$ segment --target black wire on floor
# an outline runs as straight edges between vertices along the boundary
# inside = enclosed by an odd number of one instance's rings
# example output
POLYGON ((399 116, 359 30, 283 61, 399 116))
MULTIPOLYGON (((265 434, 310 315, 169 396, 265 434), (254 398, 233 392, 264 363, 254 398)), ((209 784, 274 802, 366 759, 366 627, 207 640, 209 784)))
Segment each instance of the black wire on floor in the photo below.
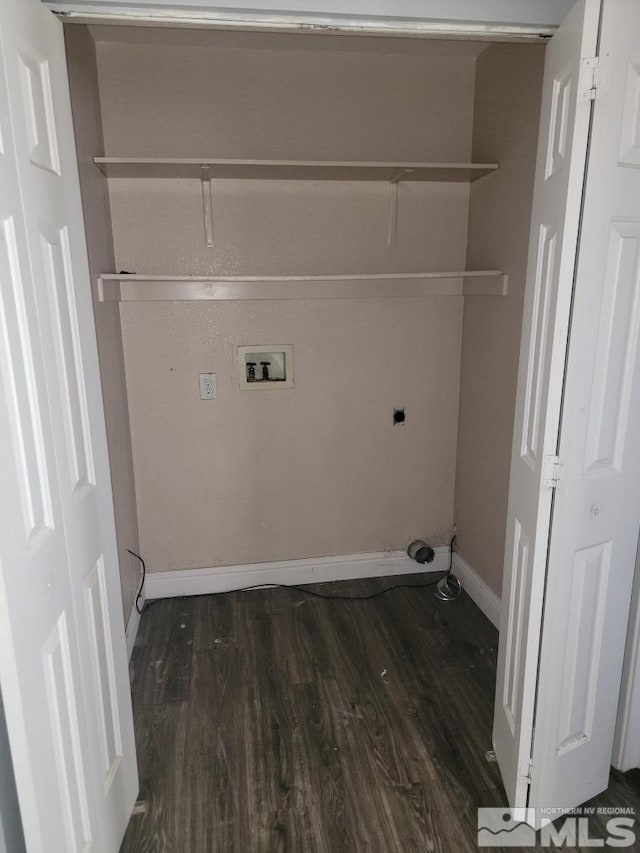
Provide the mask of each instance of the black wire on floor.
POLYGON ((141 556, 129 549, 127 549, 128 553, 130 554, 140 561, 142 568, 142 575, 140 584, 135 601, 135 606, 138 613, 142 614, 144 607, 140 607, 139 602, 142 596, 142 593, 146 577, 146 564, 144 560, 141 556))
MULTIPOLYGON (((433 586, 450 575, 452 571, 454 550, 456 535, 454 534, 451 538, 449 545, 449 564, 448 569, 443 571, 436 579, 420 584, 393 584, 369 595, 353 595, 349 596, 316 592, 305 586, 271 583, 255 584, 251 586, 214 593, 206 593, 189 596, 175 596, 179 599, 202 597, 206 595, 225 595, 233 593, 255 590, 263 588, 278 588, 296 591, 306 595, 326 600, 347 601, 365 601, 375 599, 397 589, 421 589, 433 586)), ((142 557, 127 548, 130 554, 138 559, 142 566, 142 577, 135 603, 136 609, 140 614, 154 604, 165 599, 157 599, 146 601, 143 607, 139 606, 146 576, 146 565, 142 557)))

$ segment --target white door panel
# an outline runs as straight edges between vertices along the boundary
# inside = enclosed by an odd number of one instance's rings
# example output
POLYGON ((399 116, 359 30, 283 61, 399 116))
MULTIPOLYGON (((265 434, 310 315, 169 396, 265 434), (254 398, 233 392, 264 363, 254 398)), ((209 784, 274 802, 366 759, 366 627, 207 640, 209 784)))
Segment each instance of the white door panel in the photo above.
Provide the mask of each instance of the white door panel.
POLYGON ((0 426, 12 439, 1 444, 10 478, 0 485, 1 498, 7 505, 1 536, 2 605, 8 621, 6 650, 0 652, 0 668, 12 749, 26 751, 15 759, 18 789, 29 850, 117 850, 138 788, 106 444, 87 263, 61 24, 36 0, 3 0, 0 17, 5 84, 2 88, 2 138, 5 148, 0 206, 7 252, 4 267, 0 248, 3 300, 1 334, 4 393, 0 426), (30 751, 46 729, 46 749, 30 751), (23 522, 6 524, 20 509, 23 522))
POLYGON ((636 0, 604 2, 600 55, 600 84, 595 103, 578 270, 574 301, 559 455, 564 468, 555 501, 550 547, 540 667, 531 806, 571 808, 607 788, 640 521, 640 364, 638 347, 640 332, 640 31, 640 17, 636 0))
POLYGON ((1 538, 0 657, 3 694, 28 849, 45 851, 48 837, 64 838, 69 850, 84 849, 91 841, 95 819, 85 795, 87 770, 83 744, 89 739, 84 714, 77 715, 79 656, 72 613, 70 579, 58 569, 67 560, 60 495, 58 491, 52 426, 44 377, 47 354, 40 338, 35 292, 28 253, 11 133, 4 65, 0 67, 0 106, 3 150, 0 159, 0 354, 3 393, 0 398, 0 468, 3 473, 0 495, 1 538))
POLYGON ((493 741, 510 805, 522 807, 527 804, 544 583, 552 499, 552 457, 556 451, 562 384, 591 107, 590 102, 582 97, 582 57, 595 54, 599 12, 599 0, 579 0, 547 47, 530 238, 512 458, 503 589, 493 741))
MULTIPOLYGON (((31 389, 23 385, 15 396, 3 375, 4 396, 0 410, 0 462, 3 478, 0 512, 3 519, 0 603, 1 664, 3 697, 11 736, 11 744, 29 850, 47 850, 45 840, 51 833, 60 838, 67 837, 69 850, 82 849, 76 842, 79 836, 83 842, 90 837, 86 807, 71 789, 84 791, 83 744, 88 740, 84 718, 77 719, 75 710, 77 690, 73 675, 79 670, 76 636, 65 619, 70 590, 67 579, 54 578, 51 567, 66 560, 59 500, 53 496, 45 519, 29 516, 30 508, 19 497, 26 494, 37 502, 46 501, 48 496, 27 480, 28 472, 20 457, 22 449, 16 435, 24 422, 19 410, 27 407, 25 400, 31 389), (51 666, 64 667, 64 677, 53 684, 48 680, 51 666), (67 836, 64 822, 81 828, 67 836), (22 568, 19 576, 9 576, 14 565, 22 568), (26 658, 34 662, 28 670, 22 663, 26 658)), ((3 302, 0 335, 3 361, 8 360, 6 305, 9 300, 6 287, 12 283, 6 276, 6 269, 0 269, 3 302)))

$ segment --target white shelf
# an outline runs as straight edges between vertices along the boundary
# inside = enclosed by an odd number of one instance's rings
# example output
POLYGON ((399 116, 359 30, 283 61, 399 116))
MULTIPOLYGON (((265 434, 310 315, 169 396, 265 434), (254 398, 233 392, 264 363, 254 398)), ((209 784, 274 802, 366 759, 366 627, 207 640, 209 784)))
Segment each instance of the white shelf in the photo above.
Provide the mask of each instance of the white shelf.
POLYGON ((208 179, 319 180, 346 181, 415 181, 468 182, 476 180, 498 170, 499 165, 495 163, 465 163, 320 161, 223 159, 94 157, 94 163, 108 178, 203 178, 203 168, 208 179))
POLYGON ((180 276, 125 274, 103 274, 98 280, 98 294, 101 302, 219 300, 226 301, 286 299, 366 298, 440 296, 503 296, 507 294, 508 276, 497 270, 474 270, 468 271, 296 276, 180 276))

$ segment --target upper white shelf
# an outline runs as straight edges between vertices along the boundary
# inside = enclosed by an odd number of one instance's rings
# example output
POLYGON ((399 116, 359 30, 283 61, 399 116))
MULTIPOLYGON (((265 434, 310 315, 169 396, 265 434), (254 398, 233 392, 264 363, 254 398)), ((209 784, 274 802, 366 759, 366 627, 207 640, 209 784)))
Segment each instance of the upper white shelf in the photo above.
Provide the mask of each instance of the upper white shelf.
POLYGON ((253 160, 227 159, 94 157, 94 164, 109 178, 202 178, 204 168, 206 177, 228 179, 367 181, 471 182, 496 171, 500 166, 495 163, 455 163, 335 161, 253 160))

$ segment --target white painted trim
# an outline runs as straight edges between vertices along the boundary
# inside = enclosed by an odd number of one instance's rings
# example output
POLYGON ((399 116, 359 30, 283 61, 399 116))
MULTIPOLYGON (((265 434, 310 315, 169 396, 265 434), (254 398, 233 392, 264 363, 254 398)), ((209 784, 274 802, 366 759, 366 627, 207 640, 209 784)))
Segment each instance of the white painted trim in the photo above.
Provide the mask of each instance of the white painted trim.
MULTIPOLYGON (((128 659, 131 660, 133 650, 139 627, 141 616, 136 607, 134 601, 127 623, 125 633, 128 659)), ((144 596, 139 600, 142 602, 141 607, 144 607, 144 596)))
POLYGON ((631 601, 623 670, 613 748, 612 763, 615 768, 623 772, 640 766, 640 547, 637 556, 633 592, 631 601))
POLYGON ((622 682, 612 757, 612 763, 615 768, 623 772, 640 766, 640 657, 639 653, 640 635, 640 623, 636 617, 633 625, 633 629, 627 637, 628 648, 622 682))
POLYGON ((500 598, 495 594, 472 566, 462 558, 460 554, 454 552, 453 565, 453 571, 460 581, 464 590, 495 627, 499 629, 501 603, 500 598))
POLYGON ((339 15, 306 13, 302 11, 275 13, 264 10, 230 10, 197 8, 177 0, 174 7, 149 5, 133 2, 110 5, 89 0, 44 0, 52 12, 62 15, 67 22, 91 24, 118 24, 125 25, 190 27, 254 31, 297 32, 309 34, 354 35, 405 38, 461 38, 497 41, 526 41, 539 42, 541 38, 553 36, 558 23, 534 22, 459 20, 418 18, 413 20, 405 18, 359 16, 344 14, 339 15))
POLYGON ((449 546, 435 548, 436 556, 432 563, 424 565, 414 562, 402 551, 370 553, 243 565, 167 571, 148 571, 146 578, 146 599, 217 593, 263 584, 298 585, 361 578, 444 571, 449 565, 449 546))

